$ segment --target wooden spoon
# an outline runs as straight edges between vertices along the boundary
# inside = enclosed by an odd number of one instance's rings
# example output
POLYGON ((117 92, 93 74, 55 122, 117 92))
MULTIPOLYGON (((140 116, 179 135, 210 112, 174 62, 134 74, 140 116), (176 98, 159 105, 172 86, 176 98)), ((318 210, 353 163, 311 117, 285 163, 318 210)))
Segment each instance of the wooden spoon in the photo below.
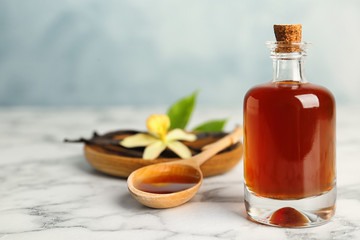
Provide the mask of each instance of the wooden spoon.
POLYGON ((225 136, 219 140, 204 147, 202 152, 188 159, 180 160, 164 163, 155 164, 141 168, 131 173, 127 180, 128 188, 132 196, 139 202, 149 207, 156 208, 168 208, 180 205, 191 199, 199 189, 202 183, 203 175, 199 166, 222 150, 238 142, 241 137, 243 132, 242 127, 237 127, 233 132, 225 136))

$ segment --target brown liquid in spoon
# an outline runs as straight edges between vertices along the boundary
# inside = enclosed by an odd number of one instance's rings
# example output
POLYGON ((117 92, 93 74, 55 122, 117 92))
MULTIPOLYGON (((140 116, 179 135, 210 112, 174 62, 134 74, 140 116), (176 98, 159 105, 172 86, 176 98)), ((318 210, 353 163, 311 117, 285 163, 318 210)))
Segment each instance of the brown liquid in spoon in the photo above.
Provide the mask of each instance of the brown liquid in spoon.
POLYGON ((136 187, 137 189, 150 193, 163 194, 167 194, 182 191, 192 187, 196 185, 199 181, 199 177, 193 176, 183 176, 173 175, 169 175, 167 176, 156 176, 149 178, 143 179, 136 187))
POLYGON ((185 190, 190 188, 196 185, 200 181, 201 177, 198 171, 192 167, 188 166, 176 165, 168 165, 157 168, 150 176, 146 176, 136 183, 135 187, 139 190, 150 193, 161 194, 166 194, 173 193, 185 190))

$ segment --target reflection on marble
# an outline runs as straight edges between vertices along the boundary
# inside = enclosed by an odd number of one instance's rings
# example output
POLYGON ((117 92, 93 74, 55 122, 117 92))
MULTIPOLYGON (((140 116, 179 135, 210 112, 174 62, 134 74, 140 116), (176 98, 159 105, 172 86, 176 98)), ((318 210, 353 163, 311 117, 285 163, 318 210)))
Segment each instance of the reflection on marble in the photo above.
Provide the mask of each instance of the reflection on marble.
MULTIPOLYGON (((223 175, 205 179, 199 193, 188 203, 177 208, 160 210, 144 207, 131 198, 128 192, 125 179, 108 176, 94 170, 83 157, 81 145, 61 143, 64 137, 73 138, 90 136, 93 129, 102 132, 122 128, 130 128, 145 129, 144 121, 150 113, 163 112, 163 108, 145 109, 122 108, 104 109, 50 109, 20 108, 0 109, 0 154, 0 239, 172 239, 297 239, 360 239, 360 181, 359 172, 360 138, 359 131, 360 113, 357 108, 339 107, 338 112, 337 139, 338 193, 337 212, 332 221, 322 226, 308 229, 285 229, 263 226, 247 220, 243 202, 243 188, 242 165, 223 175)), ((201 110, 194 117, 192 125, 210 118, 229 116, 233 117, 228 126, 229 131, 241 118, 240 114, 236 116, 237 109, 220 110, 201 110)))

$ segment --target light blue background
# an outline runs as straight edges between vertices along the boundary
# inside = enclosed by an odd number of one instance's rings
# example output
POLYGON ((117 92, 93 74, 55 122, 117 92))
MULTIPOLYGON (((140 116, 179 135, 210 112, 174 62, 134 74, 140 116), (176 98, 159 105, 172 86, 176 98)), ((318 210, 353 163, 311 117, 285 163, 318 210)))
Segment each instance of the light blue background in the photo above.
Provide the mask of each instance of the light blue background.
POLYGON ((130 105, 134 106, 167 105, 179 98, 200 88, 199 104, 211 106, 229 106, 242 104, 244 94, 252 85, 271 80, 272 66, 268 49, 263 45, 266 40, 274 40, 272 24, 303 23, 303 39, 315 43, 310 50, 306 65, 307 80, 326 86, 334 93, 339 103, 360 103, 360 75, 360 0, 340 1, 334 0, 320 1, 308 0, 304 1, 228 0, 165 0, 161 1, 145 0, 112 1, 88 0, 50 1, 46 0, 0 0, 0 106, 29 105, 52 106, 115 106, 130 105))

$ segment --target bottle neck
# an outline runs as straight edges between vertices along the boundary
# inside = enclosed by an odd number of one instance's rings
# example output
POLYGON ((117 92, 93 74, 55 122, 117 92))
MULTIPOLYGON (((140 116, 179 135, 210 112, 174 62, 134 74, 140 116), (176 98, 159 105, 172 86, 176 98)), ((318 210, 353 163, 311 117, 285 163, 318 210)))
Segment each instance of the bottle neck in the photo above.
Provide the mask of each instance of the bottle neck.
POLYGON ((273 60, 273 77, 272 82, 278 82, 289 81, 303 83, 307 82, 304 73, 304 60, 306 56, 305 52, 300 51, 298 52, 284 53, 280 53, 272 52, 271 57, 273 60))

